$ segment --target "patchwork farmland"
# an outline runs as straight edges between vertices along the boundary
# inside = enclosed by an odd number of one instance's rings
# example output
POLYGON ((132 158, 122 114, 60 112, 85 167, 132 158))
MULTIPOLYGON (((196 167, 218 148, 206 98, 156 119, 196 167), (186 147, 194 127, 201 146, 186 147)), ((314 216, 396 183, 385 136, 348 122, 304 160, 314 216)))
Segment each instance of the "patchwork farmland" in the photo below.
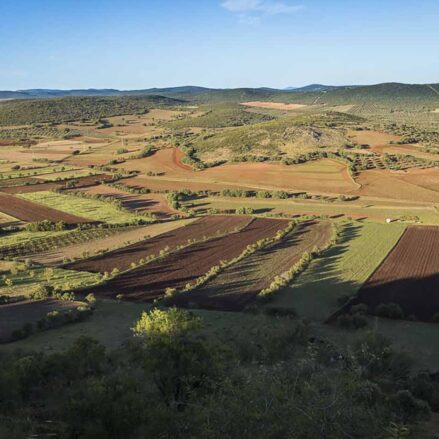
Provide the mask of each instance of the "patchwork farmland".
POLYGON ((89 260, 79 261, 67 265, 66 268, 73 270, 104 273, 110 272, 115 268, 121 271, 128 269, 132 263, 138 263, 141 259, 145 259, 152 256, 158 256, 162 250, 166 249, 170 250, 174 250, 178 247, 205 238, 211 238, 219 235, 233 232, 246 226, 252 219, 245 216, 221 216, 219 215, 200 218, 194 222, 179 229, 170 231, 155 237, 155 238, 142 241, 138 243, 124 247, 89 260))
POLYGON ((315 92, 262 89, 191 91, 191 87, 121 96, 73 96, 0 101, 0 437, 106 437, 129 439, 140 437, 219 437, 400 438, 431 439, 417 430, 430 411, 439 412, 439 279, 439 176, 438 95, 430 87, 410 86, 404 99, 404 87, 383 84, 365 99, 366 87, 327 89, 315 92), (238 409, 244 414, 238 420, 228 417, 238 409), (44 399, 49 392, 57 394, 47 404, 44 399))
POLYGON ((283 239, 278 242, 260 250, 239 262, 227 268, 212 280, 191 292, 178 294, 171 302, 183 307, 189 305, 210 309, 229 311, 242 311, 245 307, 254 303, 258 293, 269 286, 274 279, 289 270, 294 264, 298 262, 304 253, 319 249, 327 245, 331 237, 331 227, 329 223, 320 223, 306 222, 299 225, 283 239))
POLYGON ((276 233, 287 225, 288 221, 265 219, 255 219, 238 233, 232 233, 187 247, 159 260, 123 273, 106 283, 89 290, 99 297, 115 297, 121 293, 127 300, 148 301, 163 296, 167 288, 179 289, 191 283, 224 260, 229 260, 239 256, 246 247, 261 239, 273 237, 276 233))
POLYGON ((7 214, 23 221, 32 222, 47 220, 55 222, 61 221, 68 224, 77 224, 94 222, 93 220, 78 216, 36 203, 24 199, 18 198, 8 194, 0 193, 0 212, 7 214))

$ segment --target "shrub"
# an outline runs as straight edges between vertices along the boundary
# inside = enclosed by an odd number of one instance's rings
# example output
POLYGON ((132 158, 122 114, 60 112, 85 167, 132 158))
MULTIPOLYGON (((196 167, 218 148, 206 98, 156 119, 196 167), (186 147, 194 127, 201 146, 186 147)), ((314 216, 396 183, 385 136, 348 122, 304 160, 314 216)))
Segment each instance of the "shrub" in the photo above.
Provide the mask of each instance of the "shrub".
POLYGON ((398 304, 394 303, 390 303, 386 304, 381 304, 376 307, 375 312, 378 315, 382 317, 390 318, 395 319, 403 319, 405 316, 404 312, 400 306, 398 304))

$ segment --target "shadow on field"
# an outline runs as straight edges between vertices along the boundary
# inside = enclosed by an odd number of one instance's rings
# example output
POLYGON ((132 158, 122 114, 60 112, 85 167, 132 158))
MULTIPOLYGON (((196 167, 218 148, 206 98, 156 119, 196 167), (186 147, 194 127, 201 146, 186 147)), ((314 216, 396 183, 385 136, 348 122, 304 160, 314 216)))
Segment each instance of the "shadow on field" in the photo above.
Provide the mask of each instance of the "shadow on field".
POLYGON ((439 323, 436 319, 439 314, 439 272, 438 274, 422 277, 411 277, 401 278, 386 282, 367 282, 360 290, 357 296, 344 307, 343 312, 347 312, 352 306, 362 303, 368 306, 370 314, 377 314, 377 307, 382 304, 398 304, 404 314, 399 315, 395 315, 395 318, 414 320, 419 320, 429 322, 434 321, 439 323))
POLYGON ((323 322, 342 305, 337 302, 344 296, 350 297, 356 293, 359 287, 358 283, 345 280, 339 268, 339 261, 349 249, 350 242, 361 234, 362 224, 347 224, 343 229, 337 243, 324 252, 312 262, 311 266, 306 270, 290 285, 276 293, 267 307, 294 309, 300 317, 323 322))

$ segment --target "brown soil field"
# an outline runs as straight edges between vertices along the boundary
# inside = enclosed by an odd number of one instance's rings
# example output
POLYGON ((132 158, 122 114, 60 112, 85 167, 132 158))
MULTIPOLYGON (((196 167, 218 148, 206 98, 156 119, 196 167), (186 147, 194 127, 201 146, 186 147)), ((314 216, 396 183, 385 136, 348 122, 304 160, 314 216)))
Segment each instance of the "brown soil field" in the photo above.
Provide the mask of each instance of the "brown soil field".
POLYGON ((160 194, 133 194, 125 192, 119 189, 113 188, 103 185, 99 185, 93 187, 80 189, 80 191, 90 194, 116 198, 121 201, 123 207, 134 212, 143 213, 147 212, 155 215, 161 218, 167 218, 174 214, 179 214, 179 211, 170 207, 165 196, 160 194))
MULTIPOLYGON (((303 164, 290 166, 274 163, 236 163, 223 165, 196 172, 188 169, 181 165, 179 158, 174 149, 161 149, 151 157, 135 160, 131 160, 117 166, 130 171, 138 171, 144 174, 148 172, 163 173, 165 179, 178 181, 183 188, 188 183, 207 184, 219 184, 240 185, 257 189, 278 189, 317 192, 337 194, 357 189, 358 185, 352 179, 345 164, 332 159, 324 159, 303 164)), ((160 181, 161 177, 155 177, 160 181)))
POLYGON ((55 182, 49 182, 45 183, 40 181, 43 179, 34 179, 35 184, 16 186, 9 187, 5 188, 0 187, 0 191, 6 193, 12 194, 31 193, 35 192, 48 191, 56 189, 61 189, 66 187, 67 181, 75 180, 75 188, 81 188, 93 186, 98 185, 102 181, 110 181, 114 178, 108 174, 101 174, 97 175, 74 178, 65 181, 55 182))
POLYGON ((73 309, 75 309, 83 303, 79 302, 51 300, 35 301, 26 301, 2 305, 0 305, 0 343, 4 343, 12 340, 12 332, 21 329, 25 323, 30 323, 35 324, 48 313, 52 311, 67 311, 73 309))
POLYGON ((391 141, 395 142, 400 140, 400 136, 383 132, 375 131, 364 130, 360 131, 352 130, 347 130, 347 136, 352 140, 357 143, 362 144, 368 144, 373 150, 373 147, 389 145, 391 141))
POLYGON ((197 279, 222 260, 231 259, 238 256, 248 245, 260 239, 271 237, 280 229, 286 227, 287 221, 282 220, 256 219, 240 231, 238 236, 234 233, 205 242, 193 245, 171 254, 165 258, 137 268, 122 274, 106 284, 91 289, 91 291, 99 297, 114 297, 119 294, 123 294, 127 300, 149 301, 161 296, 167 288, 181 288, 197 279))
POLYGON ((294 110, 305 107, 308 105, 298 104, 290 104, 271 102, 254 101, 252 102, 246 102, 241 104, 241 105, 249 107, 260 108, 272 109, 281 110, 294 110))
POLYGON ((431 202, 435 203, 439 202, 439 170, 435 169, 428 169, 424 170, 418 169, 406 171, 373 170, 364 171, 355 179, 361 186, 361 190, 350 192, 355 195, 402 200, 420 202, 431 202))
POLYGON ((420 320, 431 320, 435 314, 439 313, 439 227, 412 226, 408 228, 392 251, 359 292, 355 303, 366 303, 373 314, 379 304, 395 303, 401 306, 406 316, 414 316, 420 320))
POLYGON ((244 216, 207 216, 199 219, 183 227, 165 233, 150 239, 112 251, 101 256, 87 260, 75 262, 66 266, 65 268, 79 271, 98 272, 111 272, 115 267, 122 271, 129 268, 132 262, 138 263, 140 259, 145 258, 151 255, 159 255, 159 251, 167 247, 171 250, 175 249, 179 245, 186 245, 188 240, 201 239, 205 236, 208 237, 213 237, 219 234, 229 233, 248 224, 251 218, 244 216))
POLYGON ((38 184, 32 184, 21 186, 13 186, 1 188, 0 186, 0 191, 5 193, 12 194, 30 193, 44 191, 48 191, 61 188, 63 184, 57 183, 42 183, 38 184))
POLYGON ((54 250, 50 250, 39 253, 35 255, 30 254, 29 256, 34 262, 46 265, 54 265, 61 264, 65 258, 81 258, 85 252, 91 252, 110 251, 148 239, 169 232, 173 230, 187 225, 196 220, 195 218, 181 220, 164 222, 140 227, 127 231, 121 232, 115 235, 85 243, 75 244, 54 250))
POLYGON ((425 152, 422 151, 421 147, 414 145, 407 144, 405 145, 379 145, 371 148, 376 153, 382 155, 386 153, 389 154, 410 155, 428 160, 436 161, 439 158, 438 155, 425 152))
POLYGON ((95 222, 90 220, 53 209, 30 201, 15 197, 12 195, 0 193, 0 211, 23 221, 32 222, 36 222, 45 220, 49 220, 54 222, 61 221, 65 222, 67 224, 91 223, 95 222))
POLYGON ((207 309, 226 311, 241 311, 246 307, 254 303, 259 292, 270 285, 271 281, 277 276, 289 270, 293 265, 299 261, 304 252, 310 252, 316 248, 322 248, 329 242, 331 235, 331 226, 329 222, 306 222, 298 225, 295 230, 281 241, 261 250, 231 266, 200 288, 188 293, 177 295, 173 303, 179 306, 195 306, 207 309))

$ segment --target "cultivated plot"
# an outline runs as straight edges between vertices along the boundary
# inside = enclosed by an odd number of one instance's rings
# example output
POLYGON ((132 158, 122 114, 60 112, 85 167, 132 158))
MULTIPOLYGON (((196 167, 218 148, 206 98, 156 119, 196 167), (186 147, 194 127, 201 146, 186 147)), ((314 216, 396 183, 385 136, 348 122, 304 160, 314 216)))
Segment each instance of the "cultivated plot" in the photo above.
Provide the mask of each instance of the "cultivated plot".
POLYGON ((359 292, 356 302, 368 304, 371 313, 376 312, 380 304, 394 303, 400 306, 406 316, 413 316, 417 319, 429 321, 439 314, 439 227, 423 227, 413 226, 408 228, 398 243, 382 264, 359 292))
POLYGON ((149 301, 162 296, 167 288, 174 288, 179 289, 203 275, 211 268, 217 265, 223 260, 229 260, 239 256, 247 246, 261 239, 273 237, 279 229, 285 228, 288 222, 284 220, 256 219, 239 232, 189 246, 162 259, 126 272, 104 284, 90 289, 95 294, 100 297, 114 298, 120 293, 128 300, 149 301))
POLYGON ((298 262, 303 254, 325 246, 329 242, 331 235, 331 226, 329 222, 308 222, 300 224, 289 234, 280 241, 266 248, 260 250, 239 262, 227 268, 217 276, 200 288, 190 292, 177 295, 173 301, 176 305, 185 306, 198 306, 203 308, 227 311, 240 311, 254 302, 258 293, 263 289, 268 287, 273 279, 289 270, 294 264, 298 262))
POLYGON ((248 224, 252 220, 248 217, 244 216, 223 216, 222 215, 205 217, 201 218, 183 227, 169 231, 163 230, 164 233, 151 239, 144 240, 135 244, 123 247, 92 259, 75 262, 66 266, 66 268, 79 271, 98 272, 110 272, 115 268, 121 271, 128 269, 133 262, 137 264, 140 260, 153 256, 158 256, 161 251, 167 248, 169 251, 174 250, 179 246, 183 245, 187 245, 189 241, 198 240, 238 230, 248 224))

